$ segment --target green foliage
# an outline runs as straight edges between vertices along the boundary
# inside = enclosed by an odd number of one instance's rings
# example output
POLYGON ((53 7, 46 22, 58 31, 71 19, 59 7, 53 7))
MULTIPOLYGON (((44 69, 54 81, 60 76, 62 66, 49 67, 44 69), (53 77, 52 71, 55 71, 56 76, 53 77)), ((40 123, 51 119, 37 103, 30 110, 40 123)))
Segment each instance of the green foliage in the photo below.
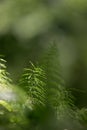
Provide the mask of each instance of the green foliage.
POLYGON ((76 117, 80 122, 82 124, 86 126, 87 126, 87 108, 81 108, 83 109, 78 109, 76 113, 76 117))
POLYGON ((6 108, 9 112, 13 110, 12 109, 11 107, 6 101, 0 100, 0 105, 1 105, 6 108))
POLYGON ((24 105, 26 116, 30 121, 30 126, 29 126, 32 130, 33 128, 31 127, 34 127, 35 130, 37 127, 38 126, 43 122, 46 112, 46 83, 44 82, 46 77, 45 74, 45 73, 41 67, 37 66, 35 66, 31 61, 30 64, 31 65, 30 68, 26 68, 25 67, 24 72, 20 80, 19 86, 25 91, 27 96, 27 100, 25 101, 24 105))
POLYGON ((18 128, 18 124, 24 124, 23 121, 24 123, 26 119, 23 113, 24 113, 23 110, 23 101, 25 100, 25 96, 23 92, 20 89, 20 91, 14 87, 13 83, 12 85, 12 81, 9 77, 9 73, 7 71, 5 64, 6 61, 1 58, 0 59, 0 129, 3 124, 4 129, 6 127, 7 130, 14 127, 16 129, 18 128), (23 95, 24 100, 21 98, 23 95), (21 97, 20 95, 21 93, 21 97), (16 122, 16 126, 15 124, 16 122))
POLYGON ((38 66, 34 66, 32 62, 31 65, 32 68, 30 69, 28 68, 24 69, 24 74, 23 74, 21 79, 20 81, 20 85, 24 90, 27 94, 28 96, 31 100, 32 104, 36 106, 37 105, 41 106, 45 105, 45 95, 46 89, 45 85, 46 86, 43 80, 44 78, 45 80, 45 74, 43 70, 39 67, 38 66))
MULTIPOLYGON (((65 116, 67 118, 73 118, 75 115, 75 111, 74 113, 75 107, 72 98, 71 94, 70 93, 67 89, 64 84, 64 81, 61 75, 61 71, 60 68, 58 50, 56 44, 54 44, 48 51, 44 59, 39 66, 34 66, 31 62, 31 68, 28 68, 24 69, 24 72, 21 79, 20 80, 20 86, 26 93, 28 97, 26 102, 25 104, 26 108, 28 108, 29 109, 27 114, 29 118, 29 119, 34 121, 33 124, 35 123, 39 125, 42 122, 44 122, 44 126, 48 126, 53 128, 53 126, 51 126, 50 121, 47 123, 48 121, 46 120, 56 121, 61 120, 63 124, 65 116), (29 100, 31 104, 29 106, 29 100), (30 110, 31 108, 31 112, 30 110), (42 120, 43 118, 43 121, 42 120)), ((45 129, 47 129, 46 127, 45 129)))
POLYGON ((47 78, 46 82, 47 92, 48 103, 51 107, 55 109, 55 111, 57 114, 58 118, 60 118, 65 115, 67 114, 67 116, 72 115, 74 104, 72 98, 72 96, 65 86, 62 74, 61 73, 61 68, 59 60, 58 48, 56 44, 53 44, 49 49, 43 61, 43 68, 46 74, 46 78, 47 78))
POLYGON ((7 84, 8 87, 8 85, 11 81, 10 77, 9 79, 8 76, 9 75, 8 72, 6 70, 5 62, 7 62, 1 58, 0 59, 0 87, 2 84, 4 88, 7 84))
POLYGON ((63 128, 58 126, 60 126, 60 124, 68 127, 69 129, 70 127, 71 126, 67 126, 65 119, 71 123, 70 121, 74 120, 76 122, 78 121, 83 123, 87 122, 87 110, 85 109, 78 110, 75 106, 73 100, 73 96, 72 96, 70 91, 65 87, 65 84, 62 76, 60 63, 59 60, 58 48, 57 48, 56 44, 53 44, 46 54, 45 58, 40 65, 35 66, 32 62, 29 63, 31 63, 29 68, 25 68, 19 83, 19 87, 18 88, 14 87, 14 86, 8 74, 6 68, 4 59, 0 59, 0 92, 1 90, 0 97, 0 120, 1 122, 4 117, 7 121, 1 123, 2 126, 5 122, 7 128, 10 129, 16 129, 20 130, 29 129, 38 129, 43 130, 43 128, 47 130, 49 128, 53 130, 56 127, 61 129, 63 128), (5 117, 6 114, 6 119, 5 117))

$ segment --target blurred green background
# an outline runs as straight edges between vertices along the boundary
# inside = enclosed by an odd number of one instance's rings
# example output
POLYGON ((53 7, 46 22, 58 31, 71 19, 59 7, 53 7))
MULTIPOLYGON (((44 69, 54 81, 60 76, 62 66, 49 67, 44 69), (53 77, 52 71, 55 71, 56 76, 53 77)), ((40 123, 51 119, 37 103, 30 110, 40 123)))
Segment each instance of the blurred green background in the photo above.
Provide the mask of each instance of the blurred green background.
POLYGON ((41 57, 47 48, 54 42, 58 44, 60 61, 62 68, 62 74, 66 83, 66 86, 71 87, 73 90, 73 94, 75 97, 75 103, 79 108, 83 107, 87 107, 87 0, 0 0, 0 54, 5 56, 5 58, 7 61, 7 66, 8 70, 11 74, 11 77, 15 83, 18 81, 24 67, 25 67, 29 64, 29 60, 35 63, 41 59, 41 57))

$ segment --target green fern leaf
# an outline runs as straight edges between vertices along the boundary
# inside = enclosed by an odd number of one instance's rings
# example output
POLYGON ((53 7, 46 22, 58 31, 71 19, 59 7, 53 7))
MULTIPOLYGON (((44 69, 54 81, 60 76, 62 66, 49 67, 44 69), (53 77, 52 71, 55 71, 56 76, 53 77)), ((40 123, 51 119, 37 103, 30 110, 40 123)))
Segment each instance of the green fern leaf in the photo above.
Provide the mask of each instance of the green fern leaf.
POLYGON ((48 103, 54 110, 56 112, 58 116, 58 118, 63 117, 63 116, 71 114, 72 116, 73 111, 72 109, 74 105, 73 104, 72 98, 71 94, 67 90, 65 86, 65 85, 62 74, 59 58, 58 48, 56 44, 53 44, 49 49, 47 52, 46 56, 44 58, 43 63, 42 61, 43 67, 44 72, 45 70, 46 75, 46 79, 47 95, 47 99, 48 103))
POLYGON ((39 107, 45 105, 45 93, 46 89, 45 86, 46 86, 44 81, 43 80, 45 76, 45 74, 43 70, 39 67, 38 66, 34 66, 32 62, 31 64, 32 69, 31 67, 31 69, 28 68, 24 69, 24 74, 23 74, 21 79, 20 81, 20 85, 22 88, 23 89, 24 89, 28 96, 29 97, 31 98, 31 101, 34 106, 37 106, 38 104, 39 107))

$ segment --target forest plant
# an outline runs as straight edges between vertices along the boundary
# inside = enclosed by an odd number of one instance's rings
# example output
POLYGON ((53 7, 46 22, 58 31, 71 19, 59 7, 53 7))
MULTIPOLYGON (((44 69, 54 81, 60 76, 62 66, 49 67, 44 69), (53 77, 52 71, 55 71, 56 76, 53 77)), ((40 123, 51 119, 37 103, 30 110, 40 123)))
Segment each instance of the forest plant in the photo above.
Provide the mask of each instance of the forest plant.
MULTIPOLYGON (((51 46, 51 47, 48 51, 41 65, 37 65, 35 66, 31 61, 31 67, 27 68, 24 69, 24 72, 20 80, 19 87, 18 89, 14 88, 14 86, 7 72, 5 64, 5 59, 4 61, 1 57, 0 62, 0 104, 1 108, 0 113, 0 122, 4 118, 6 113, 7 119, 7 123, 14 124, 12 128, 13 129, 17 128, 19 130, 29 129, 33 130, 44 130, 42 129, 48 130, 48 128, 53 130, 55 127, 60 129, 60 130, 66 127, 71 128, 72 127, 65 125, 67 124, 66 121, 69 121, 70 124, 74 119, 76 124, 76 122, 83 122, 87 121, 87 116, 85 116, 85 113, 87 113, 87 109, 82 109, 80 110, 75 107, 73 100, 73 96, 72 96, 70 91, 68 91, 66 87, 62 76, 61 75, 60 65, 59 58, 58 50, 56 44, 55 44, 51 46), (64 126, 63 128, 62 126, 63 124, 64 126), (19 101, 22 100, 23 98, 23 101, 19 101), (61 125, 61 127, 57 127, 60 126, 61 125)), ((9 126, 8 129, 10 128, 9 126)))
POLYGON ((25 99, 25 97, 24 93, 20 91, 18 94, 19 90, 15 88, 13 84, 11 79, 9 77, 9 73, 8 73, 5 65, 6 61, 4 59, 0 58, 0 130, 2 126, 4 127, 3 130, 6 126, 6 130, 10 129, 12 126, 12 129, 17 129, 17 128, 19 125, 20 124, 24 122, 25 118, 25 116, 23 114, 23 107, 22 109, 23 104, 20 103, 23 103, 23 99, 22 101, 19 100, 21 100, 22 95, 23 97, 24 95, 24 99, 25 99), (20 95, 21 92, 21 95, 22 94, 20 98, 20 95))
POLYGON ((48 99, 48 103, 51 107, 55 109, 56 114, 59 115, 56 117, 60 118, 66 114, 69 114, 67 115, 72 114, 70 115, 74 114, 73 112, 74 104, 72 99, 73 97, 70 93, 65 86, 65 85, 62 74, 61 73, 61 68, 59 60, 59 53, 57 45, 54 43, 49 49, 45 57, 44 56, 43 64, 43 68, 46 74, 46 78, 47 78, 46 82, 46 86, 48 90, 47 93, 48 91, 47 95, 48 99))
MULTIPOLYGON (((28 102, 31 101, 31 105, 28 105, 28 103, 27 104, 27 107, 31 108, 33 111, 32 115, 33 115, 32 119, 37 120, 34 122, 37 122, 38 115, 39 117, 39 122, 43 116, 41 109, 44 109, 45 120, 47 117, 47 120, 56 120, 57 122, 57 118, 59 120, 64 120, 65 116, 67 118, 73 118, 75 114, 74 111, 74 105, 71 94, 70 93, 66 88, 64 84, 64 81, 61 75, 61 73, 58 52, 57 46, 54 44, 48 51, 45 58, 44 59, 41 64, 42 65, 36 66, 32 64, 34 63, 31 63, 31 69, 29 68, 24 69, 24 72, 21 79, 20 80, 20 87, 23 88, 26 93, 27 93, 29 101, 27 99, 27 102, 28 102), (46 107, 43 107, 44 106, 46 107)), ((47 125, 49 124, 44 124, 47 125)))
POLYGON ((27 94, 28 96, 31 100, 33 107, 35 104, 35 106, 39 105, 37 106, 44 106, 45 104, 45 97, 46 89, 45 85, 46 86, 44 81, 42 80, 45 79, 45 74, 43 70, 39 67, 34 65, 34 64, 30 62, 31 63, 31 67, 33 68, 26 68, 25 67, 24 72, 21 79, 20 80, 20 85, 23 90, 24 88, 24 90, 27 94))
POLYGON ((27 100, 26 100, 24 105, 27 118, 29 119, 31 123, 30 124, 31 129, 36 129, 38 125, 39 126, 43 121, 42 121, 45 116, 44 113, 45 115, 46 105, 46 83, 44 82, 46 77, 45 74, 45 73, 41 67, 37 66, 35 66, 31 61, 30 63, 31 67, 30 68, 26 68, 25 67, 24 72, 20 80, 20 84, 19 85, 21 88, 22 89, 26 92, 27 96, 27 100), (33 127, 35 128, 32 128, 33 127))

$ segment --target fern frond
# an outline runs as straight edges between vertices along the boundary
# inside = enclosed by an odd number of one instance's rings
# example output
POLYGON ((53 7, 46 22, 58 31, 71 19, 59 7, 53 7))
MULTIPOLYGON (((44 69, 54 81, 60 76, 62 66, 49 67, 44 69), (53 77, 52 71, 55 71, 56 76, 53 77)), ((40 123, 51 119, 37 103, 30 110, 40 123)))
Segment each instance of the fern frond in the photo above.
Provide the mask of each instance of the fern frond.
POLYGON ((47 96, 48 104, 54 109, 58 116, 58 118, 59 118, 67 113, 67 115, 71 114, 73 111, 72 112, 73 103, 71 94, 68 92, 65 86, 65 85, 61 72, 61 68, 59 58, 58 48, 56 44, 53 44, 48 51, 43 61, 43 68, 46 74, 46 78, 47 78, 46 82, 47 92, 47 96))
POLYGON ((24 119, 26 120, 24 113, 24 111, 23 106, 26 99, 26 97, 24 93, 24 91, 23 93, 21 89, 19 92, 19 89, 14 86, 16 85, 13 85, 12 81, 9 77, 9 73, 7 71, 6 64, 5 66, 6 61, 1 58, 0 59, 0 127, 3 124, 7 125, 6 126, 6 130, 8 126, 8 129, 10 129, 9 126, 10 123, 13 128, 15 123, 15 129, 19 126, 16 124, 20 123, 19 124, 23 123, 24 119), (4 121, 5 119, 6 121, 5 123, 4 121), (3 119, 4 117, 4 120, 3 119))
POLYGON ((3 100, 1 99, 6 100, 12 100, 12 96, 11 98, 12 94, 12 90, 11 85, 12 87, 11 83, 13 81, 9 78, 9 74, 6 69, 7 69, 5 64, 6 62, 4 59, 0 58, 0 99, 3 100))
POLYGON ((0 86, 3 85, 3 87, 10 85, 8 84, 11 83, 11 79, 9 78, 9 74, 6 70, 6 66, 5 65, 6 61, 1 58, 0 59, 0 86))
POLYGON ((20 81, 20 85, 22 88, 23 89, 24 89, 28 96, 29 98, 30 96, 31 101, 34 106, 41 106, 45 105, 45 93, 46 89, 45 86, 46 86, 44 81, 42 80, 45 78, 45 74, 44 71, 39 67, 32 64, 34 63, 31 63, 31 67, 33 68, 29 69, 29 68, 24 69, 24 72, 20 81))

